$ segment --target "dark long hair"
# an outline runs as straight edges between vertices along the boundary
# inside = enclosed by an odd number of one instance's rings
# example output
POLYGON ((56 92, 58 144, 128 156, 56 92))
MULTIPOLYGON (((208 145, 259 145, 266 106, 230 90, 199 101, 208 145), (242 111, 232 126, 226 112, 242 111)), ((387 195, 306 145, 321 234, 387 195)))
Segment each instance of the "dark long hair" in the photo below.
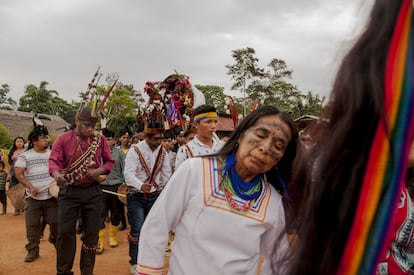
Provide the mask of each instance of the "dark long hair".
POLYGON ((265 105, 267 106, 262 106, 247 115, 236 128, 228 140, 217 154, 218 155, 224 158, 234 153, 237 148, 238 139, 262 117, 270 115, 277 115, 289 126, 292 136, 291 140, 288 145, 282 158, 273 169, 269 170, 266 175, 270 182, 278 191, 282 191, 280 186, 279 175, 284 181, 288 181, 290 179, 292 168, 292 164, 296 154, 296 149, 298 137, 298 132, 295 123, 289 114, 279 110, 276 106, 265 105))
POLYGON ((315 144, 314 148, 296 160, 292 182, 296 215, 299 222, 298 230, 299 238, 292 256, 290 274, 335 274, 338 268, 354 217, 364 174, 375 130, 380 119, 384 101, 384 84, 385 66, 390 42, 402 0, 377 0, 370 14, 370 20, 363 33, 343 60, 336 78, 329 102, 321 116, 321 121, 310 131, 315 144))
POLYGON ((13 155, 17 148, 16 145, 16 141, 20 139, 24 141, 22 142, 25 143, 25 139, 23 137, 19 136, 14 139, 13 144, 9 152, 8 159, 9 166, 10 165, 14 164, 13 163, 13 158, 12 160, 13 155))

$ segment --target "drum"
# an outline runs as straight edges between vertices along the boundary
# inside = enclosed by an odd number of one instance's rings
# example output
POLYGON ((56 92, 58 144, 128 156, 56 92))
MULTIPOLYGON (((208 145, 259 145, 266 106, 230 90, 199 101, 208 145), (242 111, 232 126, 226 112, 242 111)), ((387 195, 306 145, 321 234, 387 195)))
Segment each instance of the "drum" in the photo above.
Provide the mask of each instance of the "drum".
POLYGON ((25 189, 26 189, 24 185, 20 183, 18 183, 18 184, 14 186, 7 191, 6 192, 7 196, 11 202, 16 211, 23 210, 25 206, 25 189))
POLYGON ((127 205, 127 201, 126 197, 127 193, 127 186, 124 182, 124 184, 122 184, 118 187, 117 192, 118 193, 123 195, 125 196, 118 196, 118 199, 126 205, 127 205))
POLYGON ((58 194, 60 189, 57 185, 57 182, 55 181, 51 181, 53 182, 49 185, 48 190, 49 194, 53 197, 57 199, 58 198, 58 194))

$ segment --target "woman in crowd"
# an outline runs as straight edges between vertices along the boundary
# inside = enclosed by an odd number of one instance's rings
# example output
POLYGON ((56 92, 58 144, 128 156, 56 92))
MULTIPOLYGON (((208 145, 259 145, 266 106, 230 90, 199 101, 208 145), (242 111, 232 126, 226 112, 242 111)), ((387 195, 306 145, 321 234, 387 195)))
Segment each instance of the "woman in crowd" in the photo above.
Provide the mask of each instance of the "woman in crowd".
MULTIPOLYGON (((19 136, 14 139, 13 144, 13 145, 9 151, 8 160, 10 171, 11 179, 9 188, 13 187, 19 183, 16 177, 15 176, 15 170, 14 165, 18 158, 20 154, 24 152, 25 150, 24 145, 25 147, 25 140, 24 138, 19 136)), ((14 215, 19 215, 21 211, 19 210, 15 210, 14 215)))
POLYGON ((175 232, 175 238, 172 244, 169 267, 171 274, 271 274, 271 266, 278 258, 272 251, 279 235, 283 234, 281 240, 284 254, 289 249, 285 231, 285 215, 282 201, 284 180, 290 173, 291 164, 295 156, 298 135, 293 121, 289 115, 272 106, 264 106, 252 112, 243 120, 223 147, 216 155, 211 156, 191 158, 182 163, 173 175, 151 210, 143 226, 139 242, 138 267, 138 274, 159 274, 164 265, 164 253, 168 240, 168 234, 170 230, 175 232))

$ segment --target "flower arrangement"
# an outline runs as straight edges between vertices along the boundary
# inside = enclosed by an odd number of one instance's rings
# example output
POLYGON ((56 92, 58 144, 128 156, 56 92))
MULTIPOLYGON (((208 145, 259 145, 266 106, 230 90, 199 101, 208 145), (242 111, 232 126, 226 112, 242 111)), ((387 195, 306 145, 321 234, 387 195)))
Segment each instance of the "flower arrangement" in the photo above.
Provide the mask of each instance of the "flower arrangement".
POLYGON ((151 94, 158 92, 159 94, 159 90, 158 85, 161 83, 159 82, 155 82, 147 81, 145 84, 144 88, 144 92, 150 97, 153 95, 151 94))
POLYGON ((159 82, 155 82, 147 81, 144 87, 144 91, 149 97, 147 107, 145 112, 146 120, 147 124, 149 128, 165 128, 164 122, 165 120, 165 110, 163 97, 161 92, 159 88, 159 82))
POLYGON ((182 130, 186 130, 190 122, 191 115, 193 110, 194 98, 192 87, 188 76, 176 73, 168 76, 166 79, 161 82, 157 81, 153 82, 149 81, 145 82, 144 91, 149 97, 148 105, 146 110, 147 116, 153 116, 154 112, 156 111, 164 116, 168 122, 168 128, 173 129, 173 130, 178 127, 182 130))

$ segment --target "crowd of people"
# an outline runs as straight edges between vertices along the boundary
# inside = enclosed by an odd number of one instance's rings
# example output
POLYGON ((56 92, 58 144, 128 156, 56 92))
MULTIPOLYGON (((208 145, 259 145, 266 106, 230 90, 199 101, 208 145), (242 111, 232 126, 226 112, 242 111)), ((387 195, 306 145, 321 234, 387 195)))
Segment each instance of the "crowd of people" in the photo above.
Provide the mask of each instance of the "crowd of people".
POLYGON ((249 113, 225 141, 217 137, 218 114, 213 106, 201 104, 193 109, 190 129, 176 132, 167 131, 163 117, 155 112, 148 116, 143 131, 133 134, 128 128, 116 134, 108 128, 97 130, 98 117, 92 108, 82 105, 76 115, 74 128, 58 136, 50 150, 48 130, 43 126, 36 125, 28 138, 28 149, 24 149, 25 139, 17 137, 9 154, 10 174, 5 169, 4 161, 0 160, 0 200, 6 213, 5 186, 8 181, 11 187, 18 182, 26 187, 26 216, 27 250, 26 263, 39 258, 39 243, 43 223, 50 226, 49 242, 55 246, 57 254, 57 274, 71 274, 76 250, 76 228, 79 218, 83 223, 80 269, 83 275, 93 275, 96 254, 103 253, 105 245, 105 222, 109 221, 109 246, 117 247, 117 231, 128 226, 129 260, 131 274, 232 274, 414 274, 414 87, 413 83, 414 53, 413 2, 408 0, 375 1, 366 28, 342 61, 328 102, 315 122, 299 134, 297 126, 289 114, 275 106, 263 105, 249 113), (48 189, 54 182, 60 187, 57 198, 48 193, 48 189), (170 251, 167 271, 165 267, 165 251, 170 251), (126 197, 124 205, 119 199, 120 195, 126 197))

